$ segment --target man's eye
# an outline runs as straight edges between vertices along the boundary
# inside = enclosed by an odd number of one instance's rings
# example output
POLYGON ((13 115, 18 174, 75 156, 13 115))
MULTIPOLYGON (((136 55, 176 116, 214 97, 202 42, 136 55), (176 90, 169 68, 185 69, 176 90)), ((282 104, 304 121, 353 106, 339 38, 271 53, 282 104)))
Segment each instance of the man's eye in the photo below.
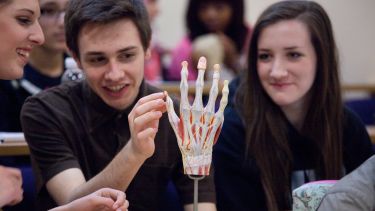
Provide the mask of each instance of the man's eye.
POLYGON ((89 58, 88 61, 89 63, 94 64, 96 65, 105 63, 106 59, 103 57, 91 57, 93 58, 89 58))
POLYGON ((122 61, 128 61, 135 57, 135 53, 123 53, 119 55, 119 59, 122 61))

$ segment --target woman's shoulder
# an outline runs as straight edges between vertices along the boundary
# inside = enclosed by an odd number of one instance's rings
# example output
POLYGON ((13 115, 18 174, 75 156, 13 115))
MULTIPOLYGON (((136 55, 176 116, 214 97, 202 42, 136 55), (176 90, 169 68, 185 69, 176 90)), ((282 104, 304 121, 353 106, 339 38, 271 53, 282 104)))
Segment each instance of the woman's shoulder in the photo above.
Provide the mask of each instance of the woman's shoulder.
POLYGON ((351 128, 365 128, 365 126, 363 122, 357 114, 349 108, 345 106, 344 105, 343 112, 343 121, 344 131, 351 128))
POLYGON ((372 147, 371 140, 367 132, 366 127, 357 114, 356 114, 348 108, 344 108, 343 138, 343 142, 344 158, 346 164, 345 166, 348 172, 349 172, 358 167, 358 166, 372 155, 373 155, 373 151, 372 147))

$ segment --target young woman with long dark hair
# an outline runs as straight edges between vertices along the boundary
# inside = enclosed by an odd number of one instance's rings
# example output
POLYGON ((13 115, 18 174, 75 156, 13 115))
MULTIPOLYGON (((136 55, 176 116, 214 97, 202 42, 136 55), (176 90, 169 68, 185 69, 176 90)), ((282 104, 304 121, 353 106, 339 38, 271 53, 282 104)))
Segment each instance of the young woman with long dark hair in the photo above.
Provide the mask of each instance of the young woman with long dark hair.
MULTIPOLYGON (((338 179, 353 170, 373 154, 370 139, 364 126, 357 116, 343 106, 340 89, 338 56, 331 23, 327 14, 318 3, 311 1, 281 1, 270 6, 261 14, 254 28, 249 48, 248 69, 240 78, 235 100, 226 110, 224 125, 220 137, 214 150, 215 178, 219 210, 290 210, 292 202, 291 191, 306 182, 324 179, 338 179)), ((231 87, 236 89, 235 82, 231 87)))

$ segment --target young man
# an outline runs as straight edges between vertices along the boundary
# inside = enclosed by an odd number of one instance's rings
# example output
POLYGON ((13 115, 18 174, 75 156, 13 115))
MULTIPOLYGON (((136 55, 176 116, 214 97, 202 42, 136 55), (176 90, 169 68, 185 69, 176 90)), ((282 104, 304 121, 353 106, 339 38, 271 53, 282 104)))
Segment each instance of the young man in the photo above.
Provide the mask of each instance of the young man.
MULTIPOLYGON (((64 204, 103 187, 108 187, 126 191, 126 197, 130 203, 129 210, 154 210, 163 209, 162 197, 169 180, 173 180, 180 194, 185 210, 193 210, 193 182, 183 173, 182 162, 176 139, 166 115, 162 115, 165 110, 164 94, 145 83, 143 79, 145 58, 149 55, 149 48, 151 33, 148 17, 142 0, 71 0, 66 10, 65 23, 67 45, 79 66, 85 72, 86 80, 64 84, 41 93, 27 100, 21 112, 21 120, 26 138, 29 145, 38 182, 37 187, 39 209, 45 210, 59 204, 64 204)), ((214 203, 215 197, 212 176, 200 181, 199 192, 199 210, 216 210, 214 203)))

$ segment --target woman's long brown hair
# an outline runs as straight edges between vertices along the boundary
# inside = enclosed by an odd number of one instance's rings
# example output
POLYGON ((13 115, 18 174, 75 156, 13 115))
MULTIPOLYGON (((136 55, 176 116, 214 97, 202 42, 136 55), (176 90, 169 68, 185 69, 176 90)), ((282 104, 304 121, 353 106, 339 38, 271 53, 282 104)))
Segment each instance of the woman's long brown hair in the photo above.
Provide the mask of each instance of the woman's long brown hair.
POLYGON ((237 92, 236 100, 246 126, 246 135, 247 159, 254 158, 260 171, 260 176, 266 199, 268 210, 290 209, 291 203, 291 175, 293 163, 293 159, 288 137, 288 121, 282 111, 271 99, 263 89, 257 72, 258 42, 260 34, 266 27, 284 20, 298 20, 305 24, 309 31, 311 40, 317 56, 317 68, 316 77, 310 91, 311 98, 306 111, 305 121, 302 126, 301 133, 314 142, 316 149, 314 160, 316 167, 315 171, 319 179, 335 179, 340 178, 342 171, 342 118, 343 112, 338 69, 338 57, 331 24, 328 16, 320 5, 312 1, 282 1, 272 5, 263 12, 255 25, 249 50, 248 63, 248 70, 243 72, 243 76, 239 88, 240 92, 237 92))

